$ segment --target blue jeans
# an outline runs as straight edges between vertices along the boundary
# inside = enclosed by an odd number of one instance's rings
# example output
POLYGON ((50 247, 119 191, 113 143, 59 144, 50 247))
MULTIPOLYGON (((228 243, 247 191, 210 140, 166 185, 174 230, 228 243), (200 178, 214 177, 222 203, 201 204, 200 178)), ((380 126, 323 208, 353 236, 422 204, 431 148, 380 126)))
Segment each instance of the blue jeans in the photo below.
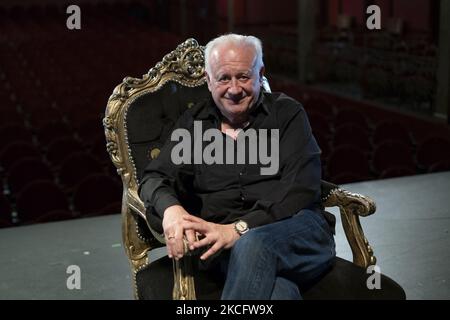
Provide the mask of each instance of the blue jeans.
POLYGON ((335 256, 335 242, 330 228, 321 213, 310 210, 304 209, 292 217, 267 225, 252 229, 241 237, 235 244, 225 262, 226 270, 226 281, 222 296, 222 300, 260 299, 265 300, 285 300, 302 299, 298 286, 309 284, 330 268, 335 256))

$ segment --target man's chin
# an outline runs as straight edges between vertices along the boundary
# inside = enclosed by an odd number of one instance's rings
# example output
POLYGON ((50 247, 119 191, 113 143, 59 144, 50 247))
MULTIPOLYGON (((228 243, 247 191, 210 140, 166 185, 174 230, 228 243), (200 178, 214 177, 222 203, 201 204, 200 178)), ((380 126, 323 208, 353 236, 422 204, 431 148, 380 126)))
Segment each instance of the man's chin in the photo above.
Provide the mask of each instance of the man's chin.
POLYGON ((243 101, 239 103, 226 103, 225 105, 227 109, 233 112, 240 112, 238 113, 245 112, 248 108, 248 103, 244 101, 243 101))

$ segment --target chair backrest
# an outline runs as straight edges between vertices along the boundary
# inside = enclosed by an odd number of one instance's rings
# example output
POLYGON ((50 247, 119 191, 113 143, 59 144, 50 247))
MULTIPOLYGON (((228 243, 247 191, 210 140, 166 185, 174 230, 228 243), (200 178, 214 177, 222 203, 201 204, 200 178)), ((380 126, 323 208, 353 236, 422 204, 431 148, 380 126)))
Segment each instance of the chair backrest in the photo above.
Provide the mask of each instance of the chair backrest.
POLYGON ((136 178, 138 183, 142 176, 142 173, 147 164, 158 155, 160 149, 168 137, 180 115, 197 102, 210 95, 205 83, 194 87, 189 87, 173 81, 168 81, 155 92, 148 92, 138 96, 130 102, 125 120, 128 144, 135 171, 136 178))
POLYGON ((171 53, 165 56, 161 64, 150 70, 147 77, 140 83, 134 79, 129 79, 131 89, 125 106, 124 129, 129 151, 129 160, 132 161, 134 177, 138 183, 147 164, 158 155, 160 148, 164 143, 180 115, 186 110, 202 99, 209 95, 204 76, 203 61, 203 49, 193 40, 188 40, 171 53))
MULTIPOLYGON (((145 221, 145 209, 142 202, 138 196, 137 189, 144 169, 150 161, 156 157, 180 115, 186 110, 209 95, 204 74, 204 47, 200 46, 195 39, 188 39, 167 55, 159 63, 140 79, 128 77, 124 79, 123 83, 116 87, 112 95, 109 99, 103 122, 105 129, 107 148, 113 162, 122 178, 124 202, 122 214, 124 228, 135 223, 129 219, 133 215, 143 237, 147 239, 153 237, 143 228, 139 228, 145 221)), ((124 233, 124 244, 129 243, 128 235, 124 233)), ((153 231, 153 236, 158 236, 153 231)))

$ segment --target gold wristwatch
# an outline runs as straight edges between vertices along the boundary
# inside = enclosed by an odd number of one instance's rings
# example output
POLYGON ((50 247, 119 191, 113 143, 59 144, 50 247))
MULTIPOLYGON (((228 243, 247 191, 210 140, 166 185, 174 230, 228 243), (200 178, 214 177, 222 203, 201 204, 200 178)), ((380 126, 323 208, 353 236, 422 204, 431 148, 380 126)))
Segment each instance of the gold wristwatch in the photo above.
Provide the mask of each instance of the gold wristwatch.
POLYGON ((245 221, 241 220, 239 220, 234 223, 235 232, 236 231, 239 235, 243 236, 242 235, 249 231, 248 225, 245 221))

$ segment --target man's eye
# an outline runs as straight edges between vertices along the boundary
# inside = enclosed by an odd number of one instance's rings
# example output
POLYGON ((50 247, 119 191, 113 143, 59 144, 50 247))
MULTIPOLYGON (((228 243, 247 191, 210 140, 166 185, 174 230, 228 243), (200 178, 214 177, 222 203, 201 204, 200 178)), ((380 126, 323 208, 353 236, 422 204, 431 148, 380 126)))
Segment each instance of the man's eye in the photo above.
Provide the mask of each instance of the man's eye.
POLYGON ((229 78, 227 77, 221 77, 220 79, 219 77, 219 82, 224 83, 228 82, 229 80, 229 78))

